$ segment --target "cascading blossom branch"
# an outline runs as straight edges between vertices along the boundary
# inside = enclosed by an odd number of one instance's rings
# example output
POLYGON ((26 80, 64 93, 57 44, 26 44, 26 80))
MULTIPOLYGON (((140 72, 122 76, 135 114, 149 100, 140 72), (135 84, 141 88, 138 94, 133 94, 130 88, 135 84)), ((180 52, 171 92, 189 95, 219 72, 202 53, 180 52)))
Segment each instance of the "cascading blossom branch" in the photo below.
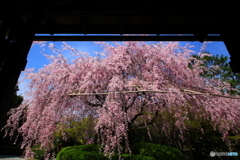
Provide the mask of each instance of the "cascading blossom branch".
MULTIPOLYGON (((104 152, 110 156, 115 152, 131 152, 129 145, 131 145, 128 138, 131 130, 143 127, 148 128, 149 125, 154 125, 161 112, 167 110, 173 113, 176 120, 175 126, 179 129, 182 135, 187 129, 184 121, 189 120, 188 113, 195 115, 201 114, 203 118, 211 120, 213 126, 217 129, 225 136, 228 131, 232 131, 238 133, 240 126, 240 100, 206 95, 183 94, 181 91, 185 89, 222 95, 223 94, 219 86, 224 85, 229 88, 231 86, 226 83, 207 79, 199 76, 203 69, 200 65, 203 61, 197 60, 189 67, 191 56, 191 46, 180 47, 178 43, 165 43, 149 44, 142 42, 129 42, 117 43, 113 46, 103 42, 97 42, 104 46, 104 52, 107 56, 105 58, 97 59, 79 51, 64 43, 62 48, 58 49, 52 44, 45 43, 38 43, 44 46, 48 46, 56 54, 51 56, 47 56, 50 60, 50 64, 41 69, 36 72, 28 70, 25 74, 24 80, 28 80, 28 88, 24 95, 24 102, 17 108, 10 111, 10 117, 7 122, 6 128, 10 136, 17 130, 23 137, 22 147, 27 149, 30 156, 29 148, 35 144, 40 143, 45 150, 52 150, 54 137, 53 135, 57 123, 67 123, 67 119, 77 117, 81 119, 90 114, 99 119, 96 126, 96 132, 99 133, 99 142, 103 147, 104 152), (70 64, 62 54, 62 50, 70 50, 73 56, 77 57, 70 64), (69 96, 69 94, 76 93, 108 93, 109 94, 97 94, 77 96, 69 96), (155 92, 143 92, 146 90, 159 91, 165 91, 165 93, 155 92), (21 119, 25 119, 23 125, 19 127, 19 123, 21 119), (140 91, 134 93, 129 91, 140 91), (191 109, 186 110, 187 106, 191 109)), ((162 123, 168 125, 169 121, 163 119, 162 123)), ((46 153, 46 159, 50 158, 46 153)))

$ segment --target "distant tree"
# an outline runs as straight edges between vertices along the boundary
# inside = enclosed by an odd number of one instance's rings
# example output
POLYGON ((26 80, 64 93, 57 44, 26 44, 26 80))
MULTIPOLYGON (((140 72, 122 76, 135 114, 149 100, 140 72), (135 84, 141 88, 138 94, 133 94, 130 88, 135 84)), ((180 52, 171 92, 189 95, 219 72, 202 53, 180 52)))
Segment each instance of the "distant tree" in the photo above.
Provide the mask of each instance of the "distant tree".
POLYGON ((11 100, 9 106, 9 110, 12 108, 16 108, 17 107, 21 104, 23 100, 23 96, 17 94, 17 93, 19 90, 19 89, 18 85, 16 85, 13 93, 12 94, 11 100))
MULTIPOLYGON (((191 60, 193 64, 195 61, 202 60, 203 62, 204 63, 200 65, 203 67, 203 72, 199 74, 203 77, 205 77, 211 79, 223 81, 228 83, 231 85, 231 89, 230 90, 223 86, 222 91, 225 92, 227 91, 229 94, 234 95, 240 95, 240 73, 233 73, 233 72, 230 66, 229 61, 230 61, 228 57, 223 55, 213 55, 208 52, 207 51, 204 55, 200 56, 196 54, 193 54, 192 57, 196 59, 191 60)), ((190 65, 189 65, 190 67, 192 66, 190 65)))
MULTIPOLYGON (((8 106, 7 110, 10 111, 10 109, 17 108, 22 102, 23 101, 23 97, 17 94, 17 93, 19 90, 19 89, 18 85, 16 85, 13 93, 12 94, 10 102, 8 106)), ((10 140, 8 137, 4 138, 3 139, 4 133, 2 130, 0 133, 1 144, 0 145, 13 145, 14 140, 10 140)), ((9 116, 6 112, 4 119, 3 117, 3 122, 1 124, 0 129, 1 131, 1 128, 5 126, 8 118, 9 118, 9 116)), ((14 135, 16 136, 17 134, 15 133, 14 135)))
POLYGON ((61 144, 62 147, 69 145, 79 145, 88 144, 86 143, 94 139, 94 137, 96 133, 94 128, 96 124, 96 119, 95 119, 90 115, 87 116, 82 119, 69 119, 63 124, 60 123, 58 124, 54 134, 55 136, 56 141, 61 144), (62 138, 65 137, 65 139, 62 138))

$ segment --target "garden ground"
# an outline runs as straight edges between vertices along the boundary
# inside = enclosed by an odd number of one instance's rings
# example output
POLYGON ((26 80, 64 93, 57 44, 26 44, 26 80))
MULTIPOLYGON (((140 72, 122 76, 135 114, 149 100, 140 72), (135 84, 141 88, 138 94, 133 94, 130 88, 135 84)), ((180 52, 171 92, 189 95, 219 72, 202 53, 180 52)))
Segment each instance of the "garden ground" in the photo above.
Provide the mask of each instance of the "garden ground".
POLYGON ((19 156, 11 155, 0 155, 0 160, 24 160, 24 158, 20 158, 19 156))
POLYGON ((7 160, 24 160, 24 158, 20 158, 19 156, 11 155, 0 155, 0 160, 4 160, 2 159, 7 160))

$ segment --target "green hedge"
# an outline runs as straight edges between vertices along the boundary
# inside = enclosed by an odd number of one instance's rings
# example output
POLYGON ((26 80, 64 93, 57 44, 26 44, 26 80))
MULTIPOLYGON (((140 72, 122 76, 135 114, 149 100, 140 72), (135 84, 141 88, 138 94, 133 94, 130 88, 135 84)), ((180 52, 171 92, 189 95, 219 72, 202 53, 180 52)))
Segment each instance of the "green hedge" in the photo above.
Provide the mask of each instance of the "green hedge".
POLYGON ((155 159, 160 160, 158 159, 165 160, 178 160, 183 158, 183 154, 177 149, 172 147, 160 145, 159 144, 147 143, 136 143, 132 148, 132 153, 135 154, 141 155, 154 157, 155 159))
POLYGON ((63 152, 68 151, 66 152, 72 151, 76 151, 80 152, 82 151, 93 152, 97 152, 98 154, 99 150, 99 147, 101 146, 93 144, 88 144, 90 145, 83 145, 71 146, 63 148, 61 151, 65 151, 63 152))
MULTIPOLYGON (((155 158, 148 156, 141 155, 137 155, 131 154, 133 155, 129 154, 121 154, 121 157, 125 160, 157 160, 155 158)), ((116 155, 112 157, 112 160, 119 160, 119 157, 116 153, 116 155)))
MULTIPOLYGON (((165 160, 178 160, 183 158, 183 157, 182 153, 178 150, 172 147, 164 146, 156 144, 148 143, 136 143, 132 148, 132 155, 128 154, 121 154, 121 157, 125 160, 160 160, 158 159, 165 160)), ((102 154, 104 153, 99 153, 99 145, 89 144, 91 145, 85 145, 71 146, 63 148, 58 154, 56 158, 56 160, 107 160, 109 159, 102 154)), ((118 154, 115 154, 112 158, 112 160, 118 160, 118 154)))
MULTIPOLYGON (((58 154, 56 158, 56 160, 109 160, 108 158, 103 155, 103 153, 99 153, 99 145, 89 144, 91 145, 85 145, 71 146, 63 148, 58 154)), ((121 154, 122 158, 124 158, 124 160, 156 160, 155 158, 147 156, 141 155, 135 155, 125 154, 121 154)), ((118 154, 115 154, 112 158, 112 160, 118 160, 119 158, 118 154)))
POLYGON ((99 153, 91 152, 82 151, 80 152, 77 150, 70 150, 66 151, 62 150, 64 151, 60 151, 56 158, 56 160, 108 160, 108 158, 104 157, 104 155, 99 153))
POLYGON ((85 145, 71 146, 63 148, 57 155, 56 160, 99 160, 108 160, 103 154, 99 153, 98 154, 100 145, 89 144, 91 145, 85 145))

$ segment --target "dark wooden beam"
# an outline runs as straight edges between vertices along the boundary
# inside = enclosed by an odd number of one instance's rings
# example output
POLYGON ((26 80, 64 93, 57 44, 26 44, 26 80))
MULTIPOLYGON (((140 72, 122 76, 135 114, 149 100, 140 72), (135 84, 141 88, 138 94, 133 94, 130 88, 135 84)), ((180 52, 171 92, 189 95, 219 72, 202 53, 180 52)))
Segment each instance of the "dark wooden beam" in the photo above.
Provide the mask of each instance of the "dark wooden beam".
MULTIPOLYGON (((163 36, 159 35, 161 36, 36 36, 34 37, 34 41, 199 41, 193 36, 163 36)), ((209 36, 204 40, 209 41, 222 41, 222 37, 218 36, 209 36)))
MULTIPOLYGON (((87 23, 83 29, 83 25, 56 25, 54 26, 54 30, 50 29, 48 25, 42 25, 36 28, 36 34, 48 34, 53 32, 55 34, 159 34, 194 34, 198 32, 198 27, 197 29, 195 25, 186 24, 188 26, 179 24, 177 25, 172 24, 172 25, 167 23, 160 27, 158 23, 154 24, 144 25, 130 25, 126 24, 122 25, 121 32, 120 31, 120 24, 115 25, 107 24, 93 24, 87 23)), ((212 29, 211 31, 207 32, 207 34, 220 34, 222 29, 221 30, 221 26, 212 29)))
MULTIPOLYGON (((95 0, 87 1, 71 1, 69 0, 64 2, 64 1, 59 0, 45 5, 44 8, 45 11, 60 12, 73 12, 81 10, 134 10, 151 11, 173 13, 186 13, 190 14, 197 13, 204 15, 208 15, 211 13, 223 14, 222 10, 226 8, 225 2, 223 6, 223 4, 218 4, 217 7, 214 3, 213 5, 209 4, 208 5, 199 3, 197 4, 187 5, 181 2, 174 2, 174 5, 170 2, 165 1, 160 3, 156 0, 146 1, 147 0, 142 1, 136 0, 138 1, 124 1, 122 0, 111 4, 109 0, 103 0, 99 1, 95 0)), ((34 7, 37 2, 33 1, 26 1, 16 0, 14 1, 10 1, 10 2, 14 8, 18 11, 25 12, 30 12, 34 10, 34 7)), ((229 11, 225 13, 231 12, 234 10, 227 10, 229 11)))

